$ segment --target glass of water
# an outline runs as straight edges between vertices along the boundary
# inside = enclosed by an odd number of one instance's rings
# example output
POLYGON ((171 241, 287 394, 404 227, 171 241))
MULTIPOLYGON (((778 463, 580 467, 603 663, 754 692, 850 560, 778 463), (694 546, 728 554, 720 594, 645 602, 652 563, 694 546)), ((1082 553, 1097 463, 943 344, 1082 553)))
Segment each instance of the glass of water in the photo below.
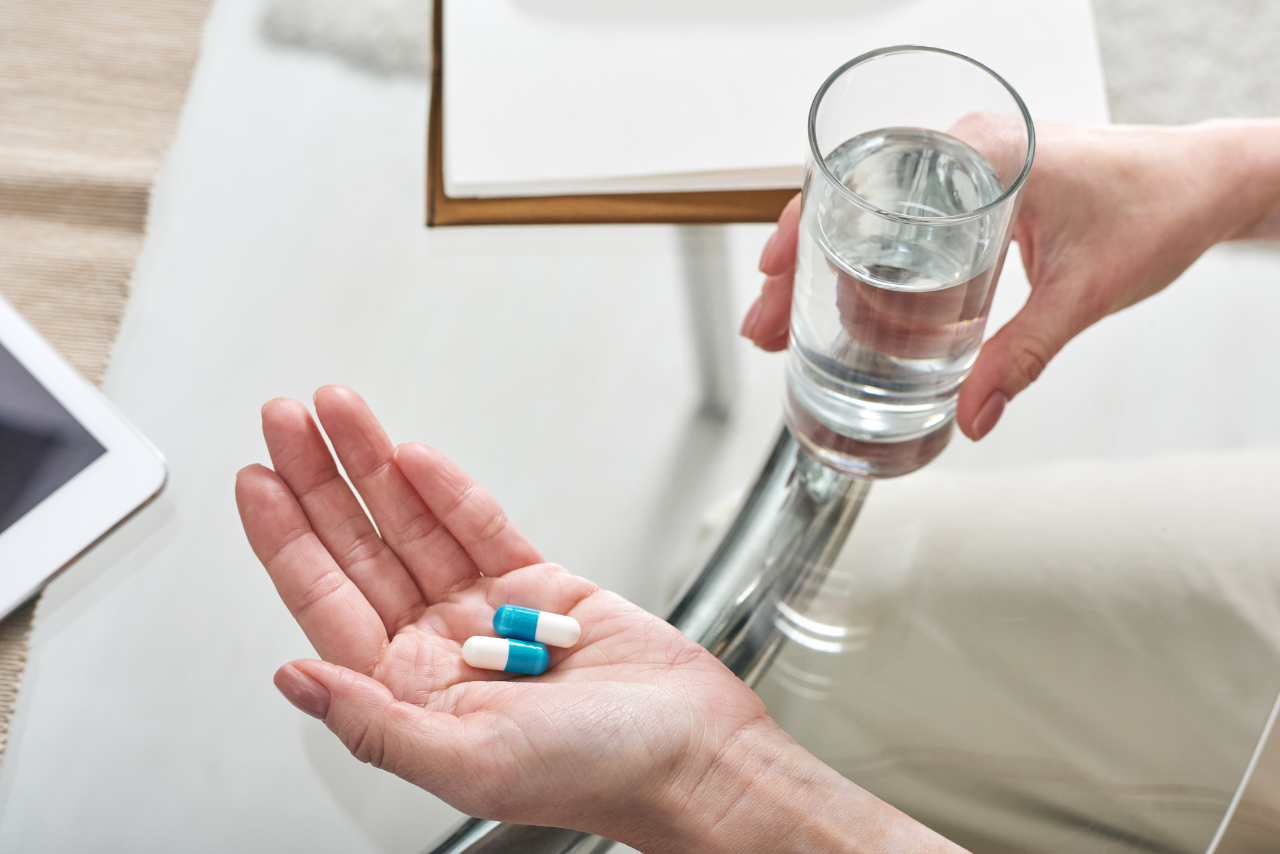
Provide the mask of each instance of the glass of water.
POLYGON ((892 477, 913 471, 939 455, 952 434, 957 394, 977 355, 1034 150, 1033 123, 1019 95, 991 69, 958 53, 934 48, 903 46, 873 51, 848 62, 829 77, 815 96, 808 120, 809 154, 805 177, 788 353, 785 417, 791 432, 810 453, 844 474, 864 478, 892 477))

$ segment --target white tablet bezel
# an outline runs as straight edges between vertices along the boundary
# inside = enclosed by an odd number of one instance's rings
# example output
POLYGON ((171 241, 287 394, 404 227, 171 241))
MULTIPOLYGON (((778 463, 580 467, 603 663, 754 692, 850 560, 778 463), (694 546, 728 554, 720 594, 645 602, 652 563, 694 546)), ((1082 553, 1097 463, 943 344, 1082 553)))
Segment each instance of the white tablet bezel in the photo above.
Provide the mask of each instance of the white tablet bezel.
POLYGON ((0 297, 0 342, 106 450, 101 456, 0 533, 0 616, 7 615, 115 526, 159 493, 167 480, 167 466, 161 453, 91 384, 74 369, 4 299, 0 297))

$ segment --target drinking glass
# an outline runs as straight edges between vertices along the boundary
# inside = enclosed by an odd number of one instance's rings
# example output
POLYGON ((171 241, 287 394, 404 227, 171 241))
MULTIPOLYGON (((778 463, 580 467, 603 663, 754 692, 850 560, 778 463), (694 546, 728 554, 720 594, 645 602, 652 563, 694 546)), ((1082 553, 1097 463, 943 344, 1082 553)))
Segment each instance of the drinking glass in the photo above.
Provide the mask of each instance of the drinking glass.
POLYGON ((913 471, 939 455, 951 436, 958 392, 976 357, 1034 151, 1034 129, 1029 113, 1015 89, 987 67, 961 54, 936 48, 901 45, 869 52, 839 67, 818 90, 808 117, 808 150, 788 352, 785 418, 794 436, 814 456, 846 475, 863 478, 891 477, 913 471))

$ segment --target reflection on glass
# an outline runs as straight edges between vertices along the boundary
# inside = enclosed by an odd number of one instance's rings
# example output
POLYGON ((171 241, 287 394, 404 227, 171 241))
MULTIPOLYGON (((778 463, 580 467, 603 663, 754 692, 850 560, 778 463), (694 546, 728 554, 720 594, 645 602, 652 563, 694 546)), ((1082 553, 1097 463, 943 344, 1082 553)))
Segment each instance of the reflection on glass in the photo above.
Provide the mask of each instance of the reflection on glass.
POLYGON ((76 421, 4 347, 0 345, 0 532, 6 529, 104 453, 104 447, 76 421))
POLYGON ((859 784, 975 852, 1204 852, 1228 807, 1280 688, 1280 576, 1274 569, 1280 538, 1273 521, 1280 510, 1280 451, 1252 451, 1116 463, 1073 463, 991 474, 923 472, 877 486, 832 573, 798 610, 781 608, 775 619, 789 640, 757 689, 780 724, 816 755, 859 784))
POLYGON ((784 414, 793 435, 811 454, 850 477, 889 478, 915 471, 939 455, 951 435, 959 387, 974 364, 1015 220, 1021 189, 1033 160, 1034 134, 1030 117, 1017 93, 989 69, 964 56, 935 48, 901 46, 869 52, 840 67, 817 91, 808 120, 809 143, 796 260, 784 414))

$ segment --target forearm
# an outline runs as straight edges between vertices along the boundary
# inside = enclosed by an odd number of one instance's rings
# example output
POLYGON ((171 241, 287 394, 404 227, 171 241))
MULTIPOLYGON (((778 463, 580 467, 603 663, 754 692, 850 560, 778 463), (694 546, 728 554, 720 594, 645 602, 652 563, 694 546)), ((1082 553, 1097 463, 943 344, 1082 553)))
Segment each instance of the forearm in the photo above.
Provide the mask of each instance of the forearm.
POLYGON ((1214 155, 1208 161, 1214 164, 1221 181, 1220 212, 1221 221, 1227 225, 1226 240, 1280 239, 1280 120, 1263 120, 1208 122, 1190 129, 1210 136, 1215 140, 1214 155))
POLYGON ((1230 240, 1280 240, 1280 200, 1276 205, 1256 221, 1229 237, 1230 240))
POLYGON ((840 852, 850 854, 917 854, 963 854, 963 850, 839 775, 794 742, 767 718, 739 733, 702 776, 675 788, 655 827, 634 827, 635 837, 622 840, 649 854, 755 854, 840 852))

